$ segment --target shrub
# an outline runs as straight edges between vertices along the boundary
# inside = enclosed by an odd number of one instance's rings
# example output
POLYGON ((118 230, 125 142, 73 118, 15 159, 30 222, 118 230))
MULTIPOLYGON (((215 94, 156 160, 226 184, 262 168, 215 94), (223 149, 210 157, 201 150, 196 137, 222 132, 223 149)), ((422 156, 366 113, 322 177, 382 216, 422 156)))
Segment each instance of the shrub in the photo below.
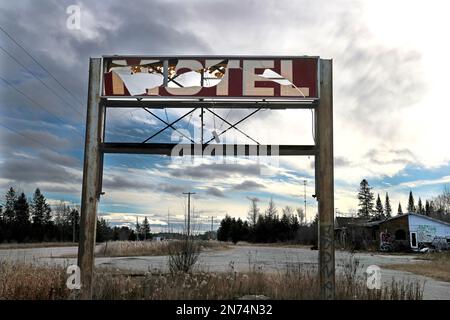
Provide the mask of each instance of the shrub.
POLYGON ((169 250, 169 258, 168 262, 169 266, 169 270, 172 274, 175 273, 182 272, 186 273, 190 272, 197 261, 198 260, 201 248, 198 242, 188 239, 183 241, 171 242, 168 248, 169 250))

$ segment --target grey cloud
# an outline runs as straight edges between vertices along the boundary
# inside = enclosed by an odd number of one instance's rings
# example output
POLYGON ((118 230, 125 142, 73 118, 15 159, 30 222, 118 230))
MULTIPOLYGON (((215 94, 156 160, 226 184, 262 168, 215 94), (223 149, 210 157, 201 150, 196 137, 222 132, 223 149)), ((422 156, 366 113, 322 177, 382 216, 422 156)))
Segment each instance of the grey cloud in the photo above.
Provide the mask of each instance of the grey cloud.
POLYGON ((246 180, 241 183, 234 186, 233 185, 233 189, 238 190, 242 190, 242 191, 246 190, 259 189, 264 188, 266 187, 262 184, 250 180, 246 180))
MULTIPOLYGON (((83 135, 85 116, 89 57, 107 54, 178 54, 196 52, 210 52, 210 44, 200 39, 196 30, 176 27, 172 22, 187 18, 193 14, 187 6, 161 1, 155 1, 150 4, 145 1, 135 1, 132 6, 119 0, 105 3, 81 1, 81 30, 70 30, 66 28, 66 8, 75 3, 69 0, 61 1, 50 0, 37 2, 29 0, 24 2, 0 3, 0 18, 3 28, 21 44, 67 88, 76 98, 72 97, 66 92, 3 34, 0 35, 5 41, 1 43, 6 49, 59 94, 65 102, 58 98, 6 55, 0 53, 0 62, 2 66, 2 76, 45 108, 37 106, 3 83, 0 87, 2 110, 8 110, 8 124, 22 133, 32 137, 53 149, 64 151, 68 146, 82 150, 82 140, 69 127, 65 128, 56 117, 61 118, 65 123, 76 126, 79 134, 83 135), (89 30, 95 32, 99 35, 91 38, 82 36, 89 30), (35 129, 40 125, 46 129, 45 133, 35 129)), ((21 152, 24 147, 36 150, 36 163, 50 162, 64 166, 78 167, 76 160, 42 151, 42 146, 15 133, 2 130, 1 143, 2 153, 14 151, 21 152)), ((57 166, 45 173, 36 168, 36 172, 22 173, 14 170, 23 165, 20 161, 15 164, 10 161, 2 164, 2 177, 18 181, 42 180, 47 181, 58 181, 67 177, 64 170, 57 166), (13 169, 13 174, 5 169, 13 169), (59 171, 61 178, 55 176, 59 171)), ((137 184, 126 180, 122 181, 118 178, 105 179, 105 187, 119 187, 122 182, 124 188, 133 188, 137 184)), ((3 122, 7 119, 2 113, 3 122)), ((150 186, 144 183, 142 187, 150 186)))
POLYGON ((217 197, 223 198, 227 196, 219 189, 215 187, 210 187, 206 189, 206 194, 211 195, 217 197))
POLYGON ((40 159, 45 160, 43 161, 48 161, 54 165, 59 165, 67 167, 76 168, 81 168, 81 162, 79 159, 62 154, 49 150, 41 150, 38 155, 40 159))
POLYGON ((153 189, 153 184, 145 182, 134 179, 126 178, 124 172, 124 175, 116 175, 110 176, 104 175, 103 181, 103 185, 104 189, 126 190, 129 189, 137 189, 141 190, 146 189, 153 189))
POLYGON ((44 194, 47 192, 65 193, 70 194, 79 193, 81 190, 81 183, 78 188, 74 186, 63 185, 45 186, 39 186, 39 187, 44 194))
POLYGON ((366 41, 372 38, 370 31, 361 23, 351 23, 359 18, 347 13, 336 16, 335 37, 343 43, 343 50, 337 54, 334 60, 335 73, 340 75, 340 81, 335 83, 335 92, 337 105, 342 105, 342 108, 336 108, 336 113, 346 120, 346 124, 354 126, 368 135, 395 139, 398 127, 393 115, 392 110, 406 109, 412 104, 421 99, 422 95, 428 87, 421 76, 422 58, 420 53, 408 48, 384 46, 374 41, 366 41))
POLYGON ((1 142, 2 148, 9 151, 13 150, 17 150, 18 147, 25 148, 43 149, 47 146, 54 149, 66 149, 72 145, 72 143, 69 139, 63 138, 47 131, 41 131, 29 129, 21 130, 17 130, 26 136, 20 135, 14 132, 6 131, 1 137, 1 142))
POLYGON ((186 188, 179 185, 171 184, 167 183, 163 183, 158 185, 158 190, 166 193, 173 194, 181 194, 182 192, 186 192, 187 190, 186 188))
POLYGON ((188 190, 184 187, 179 185, 167 183, 162 183, 155 185, 149 182, 141 181, 134 179, 126 178, 124 173, 123 175, 115 175, 110 177, 105 174, 103 184, 104 189, 125 190, 134 190, 147 191, 151 190, 157 192, 161 192, 169 194, 180 194, 188 190))
POLYGON ((406 149, 397 149, 399 150, 394 149, 386 150, 387 153, 391 155, 390 159, 386 160, 382 155, 380 150, 372 149, 367 152, 365 156, 373 163, 382 165, 387 164, 406 164, 414 162, 416 158, 414 154, 410 150, 406 149))
POLYGON ((258 176, 260 173, 260 169, 259 165, 251 164, 240 164, 218 163, 213 163, 209 164, 205 164, 198 166, 193 166, 182 168, 170 169, 169 173, 174 177, 201 178, 220 179, 228 177, 235 175, 252 176, 258 176))
POLYGON ((20 159, 7 158, 4 162, 0 164, 0 171, 2 174, 2 178, 17 182, 35 183, 40 182, 71 183, 81 183, 81 179, 61 166, 55 165, 46 161, 38 161, 35 159, 26 158, 20 159))
MULTIPOLYGON (((350 165, 351 165, 351 161, 344 157, 335 156, 334 161, 335 167, 346 167, 350 165)), ((314 163, 313 166, 314 168, 314 163)))

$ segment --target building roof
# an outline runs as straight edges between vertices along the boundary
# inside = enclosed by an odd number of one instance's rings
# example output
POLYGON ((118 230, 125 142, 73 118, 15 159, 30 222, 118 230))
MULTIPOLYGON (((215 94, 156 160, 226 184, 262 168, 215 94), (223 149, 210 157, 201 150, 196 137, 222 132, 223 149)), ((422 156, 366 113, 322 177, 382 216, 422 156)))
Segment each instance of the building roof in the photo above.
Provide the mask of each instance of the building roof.
POLYGON ((428 220, 443 224, 450 226, 450 223, 434 218, 424 215, 410 212, 405 214, 395 216, 382 221, 379 221, 380 224, 383 223, 393 220, 410 215, 416 216, 421 218, 428 219, 428 220))
POLYGON ((367 218, 353 217, 335 217, 335 228, 344 228, 349 226, 350 225, 359 225, 367 223, 369 221, 367 218))
POLYGON ((369 227, 373 227, 393 220, 408 216, 409 215, 413 215, 425 219, 446 225, 450 227, 450 223, 434 218, 425 215, 409 212, 411 213, 406 213, 401 215, 397 215, 393 217, 383 220, 370 221, 370 220, 366 218, 352 217, 335 217, 335 229, 347 228, 349 226, 369 227))

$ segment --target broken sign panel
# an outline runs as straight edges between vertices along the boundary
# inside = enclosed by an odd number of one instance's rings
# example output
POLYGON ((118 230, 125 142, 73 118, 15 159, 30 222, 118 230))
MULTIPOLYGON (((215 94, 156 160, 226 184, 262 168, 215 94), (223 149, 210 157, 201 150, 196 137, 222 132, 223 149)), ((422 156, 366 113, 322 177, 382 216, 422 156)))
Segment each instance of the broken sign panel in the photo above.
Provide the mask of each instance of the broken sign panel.
POLYGON ((252 58, 223 58, 217 57, 169 58, 157 58, 116 57, 112 58, 105 58, 105 72, 103 82, 103 96, 125 97, 130 96, 190 98, 194 97, 209 98, 263 99, 270 98, 283 98, 289 100, 318 99, 318 58, 310 57, 288 58, 274 58, 266 57, 262 59, 252 58))

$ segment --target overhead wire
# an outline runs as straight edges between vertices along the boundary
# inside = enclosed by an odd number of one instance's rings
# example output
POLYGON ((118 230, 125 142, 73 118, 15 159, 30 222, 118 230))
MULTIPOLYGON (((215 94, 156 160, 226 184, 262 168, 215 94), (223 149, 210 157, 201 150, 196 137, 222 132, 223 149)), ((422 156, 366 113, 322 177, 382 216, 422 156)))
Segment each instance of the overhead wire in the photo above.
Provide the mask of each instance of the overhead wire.
POLYGON ((76 100, 83 106, 83 102, 78 98, 57 79, 48 69, 44 66, 27 50, 10 35, 4 28, 0 26, 0 31, 1 31, 12 41, 28 55, 35 63, 39 66, 59 85, 71 96, 76 100))
POLYGON ((1 123, 0 122, 0 126, 5 128, 21 136, 38 144, 42 146, 47 149, 51 150, 54 152, 59 154, 61 152, 49 146, 44 144, 38 140, 33 138, 34 137, 27 136, 27 135, 12 128, 1 123))
POLYGON ((62 101, 67 104, 68 108, 69 107, 79 115, 80 115, 81 119, 85 118, 84 117, 83 114, 65 99, 57 92, 47 84, 41 79, 32 71, 9 52, 3 47, 0 44, 0 50, 1 50, 7 54, 10 58, 23 68, 31 75, 37 80, 41 83, 51 92, 62 101))
MULTIPOLYGON (((4 81, 6 84, 12 88, 17 92, 27 99, 29 101, 48 112, 50 114, 56 119, 60 122, 65 125, 69 124, 68 123, 58 116, 56 115, 41 104, 29 96, 19 89, 14 85, 10 82, 4 78, 0 76, 0 80, 4 81)), ((84 138, 84 136, 80 133, 78 131, 74 131, 82 138, 84 138)))

